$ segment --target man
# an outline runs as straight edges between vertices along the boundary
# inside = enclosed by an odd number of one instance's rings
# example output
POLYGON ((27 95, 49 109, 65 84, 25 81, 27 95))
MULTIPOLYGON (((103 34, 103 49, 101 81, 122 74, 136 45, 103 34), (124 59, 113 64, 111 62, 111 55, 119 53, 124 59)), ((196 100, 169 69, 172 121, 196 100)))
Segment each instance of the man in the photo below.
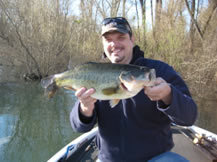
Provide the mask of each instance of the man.
POLYGON ((121 17, 117 17, 113 18, 105 18, 102 24, 102 41, 104 49, 104 56, 108 58, 112 63, 127 64, 132 64, 149 67, 155 69, 157 78, 154 87, 146 87, 134 97, 127 99, 121 101, 115 108, 111 108, 108 101, 98 101, 90 96, 94 93, 94 86, 91 90, 84 87, 76 91, 75 95, 77 96, 78 100, 72 110, 70 117, 72 127, 75 131, 84 132, 91 130, 97 122, 99 130, 97 137, 97 144, 99 151, 98 161, 107 162, 131 162, 160 161, 187 161, 185 158, 170 151, 173 146, 172 134, 170 128, 171 122, 181 125, 190 126, 195 122, 197 114, 197 107, 191 97, 188 89, 186 85, 179 75, 170 66, 163 62, 144 58, 144 54, 138 46, 134 46, 134 40, 131 28, 126 19, 121 17))

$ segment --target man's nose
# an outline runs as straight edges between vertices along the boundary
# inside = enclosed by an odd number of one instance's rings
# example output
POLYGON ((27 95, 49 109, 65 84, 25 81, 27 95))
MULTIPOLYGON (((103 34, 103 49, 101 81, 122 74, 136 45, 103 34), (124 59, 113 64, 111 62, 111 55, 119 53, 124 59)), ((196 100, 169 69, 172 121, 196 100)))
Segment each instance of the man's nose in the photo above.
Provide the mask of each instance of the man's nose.
POLYGON ((110 42, 110 46, 113 47, 119 46, 118 45, 118 41, 114 40, 110 42))

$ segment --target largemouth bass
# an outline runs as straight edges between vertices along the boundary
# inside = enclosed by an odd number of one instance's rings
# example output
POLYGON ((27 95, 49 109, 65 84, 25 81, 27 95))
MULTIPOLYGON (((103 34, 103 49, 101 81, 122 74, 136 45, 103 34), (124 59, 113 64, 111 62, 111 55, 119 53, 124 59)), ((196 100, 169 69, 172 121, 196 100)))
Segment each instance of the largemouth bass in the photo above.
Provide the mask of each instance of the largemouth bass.
POLYGON ((87 88, 87 89, 91 88, 95 88, 95 92, 91 97, 101 100, 110 100, 111 107, 115 107, 121 99, 125 99, 130 98, 134 96, 144 88, 144 86, 153 86, 156 78, 155 70, 147 67, 125 64, 100 63, 91 62, 77 66, 72 70, 67 71, 62 73, 53 75, 46 78, 42 79, 41 84, 43 88, 45 88, 49 98, 54 95, 58 88, 62 87, 68 89, 77 90, 83 87, 87 88))

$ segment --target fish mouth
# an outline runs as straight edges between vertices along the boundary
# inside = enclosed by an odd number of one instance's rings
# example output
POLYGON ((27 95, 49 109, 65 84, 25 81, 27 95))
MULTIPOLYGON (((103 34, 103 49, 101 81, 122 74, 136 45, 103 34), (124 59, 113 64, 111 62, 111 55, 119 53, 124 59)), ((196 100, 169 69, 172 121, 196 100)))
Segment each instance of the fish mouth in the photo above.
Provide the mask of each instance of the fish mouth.
POLYGON ((146 86, 154 86, 155 84, 156 77, 156 73, 155 69, 151 69, 149 74, 148 77, 149 81, 146 86))
POLYGON ((155 69, 151 69, 150 71, 149 78, 150 81, 156 80, 156 73, 155 69))

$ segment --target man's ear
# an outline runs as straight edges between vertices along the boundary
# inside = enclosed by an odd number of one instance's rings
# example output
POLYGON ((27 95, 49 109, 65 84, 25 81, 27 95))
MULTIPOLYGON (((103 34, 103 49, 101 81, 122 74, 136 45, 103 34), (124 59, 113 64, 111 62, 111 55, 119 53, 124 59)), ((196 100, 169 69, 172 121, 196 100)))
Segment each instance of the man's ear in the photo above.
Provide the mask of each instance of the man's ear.
POLYGON ((135 38, 133 34, 131 37, 132 42, 135 43, 135 38))

